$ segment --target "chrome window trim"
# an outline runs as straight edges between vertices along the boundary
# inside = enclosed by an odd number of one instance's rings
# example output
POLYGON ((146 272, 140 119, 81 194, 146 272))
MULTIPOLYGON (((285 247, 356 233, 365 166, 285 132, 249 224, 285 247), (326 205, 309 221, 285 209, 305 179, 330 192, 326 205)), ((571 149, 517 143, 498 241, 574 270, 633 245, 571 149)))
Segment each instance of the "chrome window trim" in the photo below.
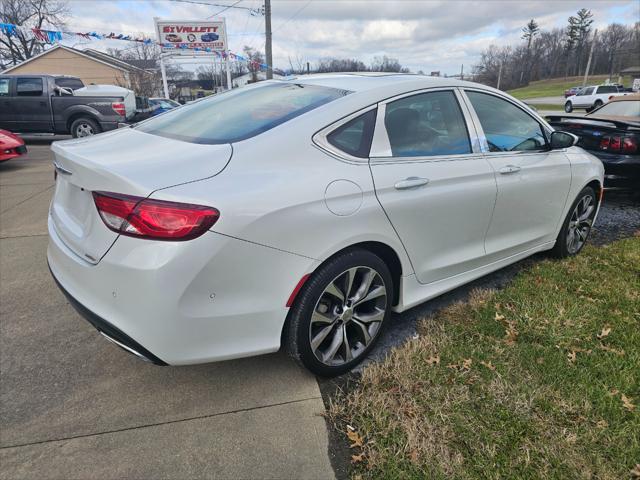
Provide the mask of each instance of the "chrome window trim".
POLYGON ((328 136, 335 130, 345 124, 361 115, 377 108, 377 104, 373 104, 348 115, 316 132, 312 137, 312 141, 315 146, 339 160, 351 163, 365 164, 368 163, 368 157, 357 157, 349 154, 331 144, 328 140, 328 136))
POLYGON ((390 163, 398 163, 447 161, 472 159, 476 159, 481 157, 480 143, 474 123, 473 123, 462 97, 456 86, 439 86, 406 92, 384 100, 379 103, 373 142, 370 154, 372 164, 390 163), (403 98, 429 93, 434 93, 439 91, 449 91, 453 93, 457 101, 462 116, 464 120, 470 144, 471 152, 462 154, 437 155, 402 157, 393 157, 388 136, 384 122, 386 111, 386 105, 403 98))
POLYGON ((498 156, 507 154, 511 155, 518 154, 538 154, 552 150, 518 151, 496 152, 490 152, 487 139, 478 116, 469 98, 466 94, 467 91, 472 91, 496 97, 509 103, 522 111, 538 123, 548 145, 550 140, 550 135, 554 130, 540 115, 525 104, 516 100, 509 96, 490 90, 474 87, 469 87, 465 86, 459 88, 461 96, 470 112, 479 140, 482 152, 489 156, 498 156))

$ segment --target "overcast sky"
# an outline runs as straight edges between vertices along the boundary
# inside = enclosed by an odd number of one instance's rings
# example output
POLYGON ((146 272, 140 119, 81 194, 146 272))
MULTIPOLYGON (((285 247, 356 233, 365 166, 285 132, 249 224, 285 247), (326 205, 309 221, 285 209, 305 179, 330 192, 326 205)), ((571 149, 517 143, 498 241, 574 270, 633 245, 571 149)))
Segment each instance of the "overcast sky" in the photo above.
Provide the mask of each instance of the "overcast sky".
MULTIPOLYGON (((274 66, 285 69, 289 67, 289 58, 315 62, 322 57, 356 57, 369 65, 374 56, 385 55, 396 57, 413 71, 457 73, 463 63, 467 72, 476 61, 481 51, 491 44, 504 45, 520 42, 521 28, 533 17, 543 29, 566 25, 568 17, 582 7, 590 9, 594 14, 596 29, 614 22, 630 24, 640 20, 640 0, 556 0, 450 1, 408 0, 385 1, 369 0, 272 0, 272 18, 274 66)), ((154 35, 153 17, 178 20, 203 19, 217 15, 223 7, 186 3, 170 0, 70 0, 72 17, 68 23, 69 30, 108 32, 131 34, 144 33, 154 35)), ((226 18, 231 50, 240 53, 244 44, 264 50, 264 16, 251 16, 248 10, 228 9, 218 16, 226 18)), ((127 42, 111 40, 86 42, 93 48, 127 48, 127 42)), ((259 8, 263 0, 241 0, 236 6, 259 8)), ((237 0, 197 0, 203 3, 231 5, 237 0)))

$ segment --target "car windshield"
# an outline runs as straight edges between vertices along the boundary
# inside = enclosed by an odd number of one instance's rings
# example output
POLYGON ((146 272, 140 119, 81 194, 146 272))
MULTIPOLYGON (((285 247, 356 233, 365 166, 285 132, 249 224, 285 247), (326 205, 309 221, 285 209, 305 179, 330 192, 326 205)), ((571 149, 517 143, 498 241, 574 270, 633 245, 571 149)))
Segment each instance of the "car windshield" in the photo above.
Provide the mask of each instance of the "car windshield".
POLYGON ((236 142, 250 138, 273 128, 289 120, 345 95, 351 92, 343 90, 319 86, 289 83, 269 83, 262 86, 223 93, 169 112, 141 124, 136 129, 148 133, 198 144, 219 144, 236 142))
POLYGON ((636 117, 640 117, 640 100, 628 100, 626 101, 616 101, 605 104, 599 109, 592 114, 594 115, 608 115, 615 116, 636 117))

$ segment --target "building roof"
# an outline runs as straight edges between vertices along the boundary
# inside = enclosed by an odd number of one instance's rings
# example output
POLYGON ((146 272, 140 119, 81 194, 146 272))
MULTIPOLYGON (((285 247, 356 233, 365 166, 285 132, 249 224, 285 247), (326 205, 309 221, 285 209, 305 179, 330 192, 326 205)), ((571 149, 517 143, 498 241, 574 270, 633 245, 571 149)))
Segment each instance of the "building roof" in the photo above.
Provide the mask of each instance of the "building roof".
POLYGON ((105 53, 90 49, 85 50, 81 50, 59 44, 57 45, 16 65, 10 67, 4 70, 3 73, 8 73, 14 69, 22 66, 48 54, 56 50, 61 49, 68 51, 109 66, 116 69, 129 72, 135 70, 144 70, 123 60, 118 59, 105 53))
POLYGON ((625 74, 640 73, 640 66, 632 66, 620 71, 620 74, 625 74))

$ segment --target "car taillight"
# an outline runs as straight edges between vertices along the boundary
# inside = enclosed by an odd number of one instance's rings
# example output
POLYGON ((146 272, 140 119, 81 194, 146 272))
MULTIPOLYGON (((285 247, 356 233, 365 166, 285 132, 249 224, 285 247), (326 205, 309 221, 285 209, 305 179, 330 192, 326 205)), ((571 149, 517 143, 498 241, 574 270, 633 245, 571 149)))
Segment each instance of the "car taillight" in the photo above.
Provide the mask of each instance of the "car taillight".
POLYGON ((622 142, 621 141, 621 137, 617 136, 613 136, 615 137, 611 137, 610 141, 609 150, 612 151, 620 151, 622 142))
POLYGON ((122 116, 126 116, 126 112, 125 105, 123 102, 112 102, 111 107, 112 105, 112 108, 117 114, 122 116))
POLYGON ((197 205, 173 202, 108 192, 93 192, 94 201, 101 218, 107 227, 117 233, 134 237, 170 241, 181 241, 193 239, 201 235, 214 225, 219 217, 219 211, 215 208, 197 205))
POLYGON ((615 152, 621 152, 627 154, 635 154, 638 150, 638 144, 635 137, 625 136, 606 136, 601 139, 599 147, 600 150, 615 152))
POLYGON ((635 153, 638 151, 638 147, 637 142, 635 138, 627 137, 623 138, 622 151, 624 153, 631 154, 635 153))

